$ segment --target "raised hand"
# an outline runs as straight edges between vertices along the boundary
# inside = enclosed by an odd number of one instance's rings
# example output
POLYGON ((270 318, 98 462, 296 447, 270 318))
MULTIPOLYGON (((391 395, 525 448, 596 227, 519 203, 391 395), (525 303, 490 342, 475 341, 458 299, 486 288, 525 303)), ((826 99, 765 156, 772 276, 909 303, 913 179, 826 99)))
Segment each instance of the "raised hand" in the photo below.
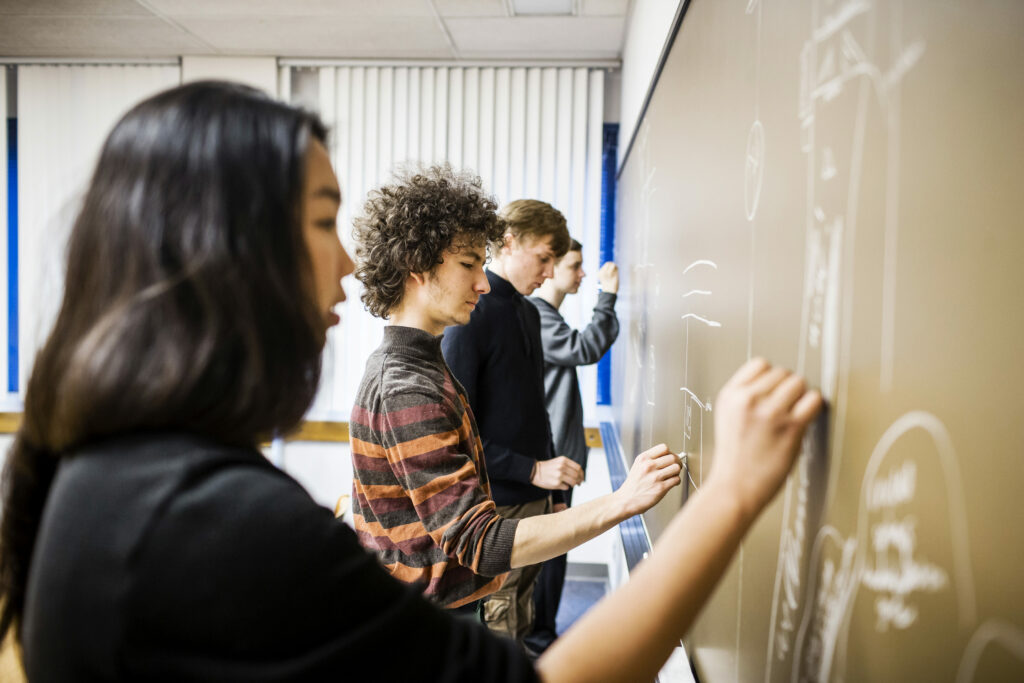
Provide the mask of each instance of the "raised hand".
POLYGON ((764 359, 757 358, 749 361, 738 370, 720 391, 715 406, 715 457, 710 476, 716 483, 729 485, 738 493, 746 515, 756 515, 775 495, 793 464, 805 429, 822 408, 823 400, 818 390, 808 391, 802 378, 781 367, 773 367, 764 359))
POLYGON ((599 283, 602 291, 610 293, 617 293, 619 285, 619 274, 617 265, 613 262, 609 261, 602 265, 599 271, 598 276, 599 283))
POLYGON ((660 444, 637 455, 624 483, 614 494, 621 496, 623 507, 630 516, 644 512, 660 501, 670 489, 680 484, 681 463, 679 457, 668 449, 665 444, 660 444))

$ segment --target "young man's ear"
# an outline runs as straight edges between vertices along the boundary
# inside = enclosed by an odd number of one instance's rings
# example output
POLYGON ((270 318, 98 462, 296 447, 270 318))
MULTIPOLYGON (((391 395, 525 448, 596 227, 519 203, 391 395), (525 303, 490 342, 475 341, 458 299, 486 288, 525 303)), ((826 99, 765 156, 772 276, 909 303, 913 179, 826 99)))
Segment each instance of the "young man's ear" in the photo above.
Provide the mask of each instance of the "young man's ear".
POLYGON ((503 237, 503 241, 500 250, 512 250, 516 243, 516 237, 510 232, 506 232, 503 237))
POLYGON ((427 278, 427 274, 425 273, 410 272, 409 277, 417 284, 421 286, 425 284, 427 278))

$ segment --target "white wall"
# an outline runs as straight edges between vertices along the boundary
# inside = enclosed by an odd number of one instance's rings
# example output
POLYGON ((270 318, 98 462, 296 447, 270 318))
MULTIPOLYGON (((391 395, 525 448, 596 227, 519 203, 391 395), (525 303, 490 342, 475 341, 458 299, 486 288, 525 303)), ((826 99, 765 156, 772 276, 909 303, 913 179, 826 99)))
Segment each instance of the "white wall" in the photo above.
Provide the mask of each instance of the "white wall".
POLYGON ((663 48, 672 26, 673 20, 681 2, 677 0, 632 0, 623 47, 619 143, 618 151, 620 163, 634 129, 663 48))

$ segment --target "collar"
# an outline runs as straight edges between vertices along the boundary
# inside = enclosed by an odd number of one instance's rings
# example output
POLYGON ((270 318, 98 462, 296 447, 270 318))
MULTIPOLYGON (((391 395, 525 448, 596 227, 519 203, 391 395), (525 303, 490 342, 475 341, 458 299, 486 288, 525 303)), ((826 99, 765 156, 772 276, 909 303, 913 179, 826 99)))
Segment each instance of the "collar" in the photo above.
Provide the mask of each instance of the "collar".
POLYGON ((427 361, 433 361, 443 358, 441 350, 441 342, 443 335, 434 336, 423 330, 411 327, 395 325, 386 325, 384 329, 384 336, 379 350, 385 353, 397 352, 427 361))
POLYGON ((509 281, 498 275, 488 269, 486 273, 491 289, 490 294, 505 299, 514 299, 522 296, 509 281))

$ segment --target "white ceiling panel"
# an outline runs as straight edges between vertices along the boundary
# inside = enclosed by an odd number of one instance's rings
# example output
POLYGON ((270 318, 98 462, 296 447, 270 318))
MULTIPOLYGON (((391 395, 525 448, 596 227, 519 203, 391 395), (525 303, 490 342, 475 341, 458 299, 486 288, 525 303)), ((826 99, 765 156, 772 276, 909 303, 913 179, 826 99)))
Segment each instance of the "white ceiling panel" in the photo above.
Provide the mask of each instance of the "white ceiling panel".
POLYGON ((582 16, 624 16, 628 13, 629 0, 580 0, 580 5, 579 14, 582 16))
POLYGON ((231 16, 239 18, 255 18, 265 16, 379 17, 402 18, 434 16, 428 0, 215 0, 140 0, 141 3, 166 16, 174 18, 181 16, 231 16))
POLYGON ((518 17, 487 19, 451 19, 446 22, 461 57, 465 58, 580 59, 611 59, 620 56, 625 17, 518 17))
POLYGON ((510 16, 508 0, 0 0, 0 57, 31 58, 117 57, 169 57, 206 54, 328 58, 476 60, 505 59, 603 60, 620 58, 628 0, 572 0, 577 16, 510 16))
POLYGON ((450 48, 435 18, 409 19, 362 19, 274 16, 257 18, 221 17, 175 17, 176 21, 192 33, 217 47, 219 54, 238 55, 270 54, 288 57, 378 57, 385 55, 403 58, 453 59, 450 48))
POLYGON ((61 15, 94 15, 151 16, 150 12, 134 0, 0 0, 0 15, 44 15, 48 16, 61 15))
POLYGON ((451 17, 508 16, 505 0, 433 0, 434 4, 441 15, 446 18, 451 17))
POLYGON ((184 54, 209 53, 211 47, 156 18, 107 16, 86 18, 52 16, 43 18, 30 16, 9 16, 0 21, 0 55, 7 56, 14 55, 26 57, 172 57, 184 54), (7 47, 17 45, 16 49, 7 47))

